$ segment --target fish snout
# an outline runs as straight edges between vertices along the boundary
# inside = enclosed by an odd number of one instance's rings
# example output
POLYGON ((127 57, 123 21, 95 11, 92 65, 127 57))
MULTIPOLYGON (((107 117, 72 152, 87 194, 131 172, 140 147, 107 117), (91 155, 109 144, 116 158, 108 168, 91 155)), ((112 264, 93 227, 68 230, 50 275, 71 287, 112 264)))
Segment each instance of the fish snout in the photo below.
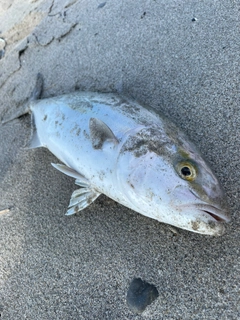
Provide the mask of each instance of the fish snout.
POLYGON ((230 217, 229 210, 225 204, 224 208, 206 204, 202 204, 200 203, 194 205, 196 209, 197 209, 208 215, 208 217, 211 217, 211 220, 221 222, 228 222, 231 220, 230 217))
POLYGON ((225 205, 224 208, 218 206, 200 203, 197 203, 193 205, 194 210, 197 214, 195 219, 191 221, 191 226, 193 230, 194 231, 200 233, 216 236, 220 236, 224 234, 226 229, 225 225, 230 221, 229 211, 227 211, 227 207, 225 205))

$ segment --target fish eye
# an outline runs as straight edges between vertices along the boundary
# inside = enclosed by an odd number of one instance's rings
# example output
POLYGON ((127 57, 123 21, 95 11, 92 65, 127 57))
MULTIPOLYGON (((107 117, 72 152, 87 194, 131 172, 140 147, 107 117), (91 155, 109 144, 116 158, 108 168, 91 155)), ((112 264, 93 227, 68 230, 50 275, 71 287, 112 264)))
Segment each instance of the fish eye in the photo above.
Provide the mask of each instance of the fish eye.
POLYGON ((191 171, 189 167, 185 166, 181 168, 181 174, 186 177, 191 175, 191 171))
POLYGON ((188 181, 194 181, 196 179, 197 173, 195 166, 191 163, 187 161, 183 161, 183 162, 178 163, 177 167, 177 171, 181 178, 188 181))

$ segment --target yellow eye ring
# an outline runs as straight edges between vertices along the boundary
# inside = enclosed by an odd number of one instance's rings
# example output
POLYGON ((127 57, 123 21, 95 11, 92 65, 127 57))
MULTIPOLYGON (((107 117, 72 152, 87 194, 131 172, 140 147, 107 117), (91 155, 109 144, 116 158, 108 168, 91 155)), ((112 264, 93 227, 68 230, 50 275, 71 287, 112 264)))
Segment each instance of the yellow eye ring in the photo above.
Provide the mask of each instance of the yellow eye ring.
POLYGON ((179 163, 178 163, 177 167, 177 171, 180 177, 185 180, 190 181, 194 181, 196 179, 197 175, 197 171, 195 166, 191 163, 187 161, 183 161, 179 163))

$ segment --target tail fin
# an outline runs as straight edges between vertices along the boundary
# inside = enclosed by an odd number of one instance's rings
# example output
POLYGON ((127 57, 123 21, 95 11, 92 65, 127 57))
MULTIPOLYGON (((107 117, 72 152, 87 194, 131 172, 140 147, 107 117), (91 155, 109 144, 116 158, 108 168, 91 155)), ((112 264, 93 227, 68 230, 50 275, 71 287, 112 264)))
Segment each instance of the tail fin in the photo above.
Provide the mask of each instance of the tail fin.
POLYGON ((2 119, 2 124, 4 124, 10 121, 28 113, 30 113, 30 102, 36 100, 40 98, 42 92, 43 84, 43 76, 39 73, 38 72, 35 86, 31 94, 29 99, 20 107, 18 109, 11 112, 9 113, 11 114, 4 115, 2 119))
POLYGON ((41 73, 38 73, 37 75, 36 82, 35 86, 30 96, 30 99, 28 99, 32 101, 35 100, 40 99, 43 87, 43 77, 41 73))

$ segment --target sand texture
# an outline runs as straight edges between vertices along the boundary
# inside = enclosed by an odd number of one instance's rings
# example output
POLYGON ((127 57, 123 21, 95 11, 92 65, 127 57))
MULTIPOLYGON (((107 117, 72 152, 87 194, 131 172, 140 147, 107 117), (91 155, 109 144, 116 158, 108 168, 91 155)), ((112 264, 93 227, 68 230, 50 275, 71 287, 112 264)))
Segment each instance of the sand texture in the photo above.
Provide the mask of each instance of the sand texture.
POLYGON ((176 235, 165 225, 138 214, 102 195, 93 204, 79 214, 68 217, 64 215, 71 195, 76 186, 73 179, 58 172, 51 165, 57 159, 47 150, 42 148, 27 150, 23 148, 29 136, 30 130, 29 116, 25 116, 0 126, 0 318, 5 320, 26 319, 34 320, 73 319, 114 319, 233 320, 240 319, 240 159, 240 14, 238 1, 140 0, 136 1, 58 0, 14 0, 0 2, 0 115, 18 108, 30 95, 38 72, 42 72, 44 79, 43 98, 79 90, 88 90, 104 92, 112 91, 122 93, 156 109, 171 119, 188 134, 210 163, 226 192, 232 216, 225 235, 217 238, 200 235, 179 229, 176 235), (142 314, 134 314, 127 306, 126 297, 130 282, 136 277, 155 285, 160 295, 142 314))

